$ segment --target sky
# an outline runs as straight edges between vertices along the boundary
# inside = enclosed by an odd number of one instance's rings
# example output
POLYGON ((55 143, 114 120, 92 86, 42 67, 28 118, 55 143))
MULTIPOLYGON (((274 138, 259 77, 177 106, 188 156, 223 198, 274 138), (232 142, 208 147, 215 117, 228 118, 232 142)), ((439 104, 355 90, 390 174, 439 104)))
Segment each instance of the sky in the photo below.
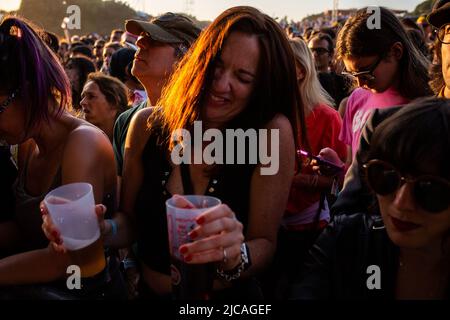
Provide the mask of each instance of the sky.
MULTIPOLYGON (((197 17, 200 20, 212 20, 227 8, 238 5, 248 5, 253 6, 259 9, 273 17, 278 17, 283 18, 286 14, 289 18, 297 21, 308 15, 322 12, 322 11, 333 8, 333 0, 121 0, 128 3, 135 9, 144 11, 152 15, 155 15, 169 11, 178 12, 187 12, 197 17)), ((391 8, 411 11, 423 0, 339 0, 339 8, 344 9, 374 5, 386 6, 391 8)), ((18 8, 21 0, 0 0, 0 9, 7 10, 13 10, 18 8)), ((70 5, 70 0, 66 2, 70 5)))

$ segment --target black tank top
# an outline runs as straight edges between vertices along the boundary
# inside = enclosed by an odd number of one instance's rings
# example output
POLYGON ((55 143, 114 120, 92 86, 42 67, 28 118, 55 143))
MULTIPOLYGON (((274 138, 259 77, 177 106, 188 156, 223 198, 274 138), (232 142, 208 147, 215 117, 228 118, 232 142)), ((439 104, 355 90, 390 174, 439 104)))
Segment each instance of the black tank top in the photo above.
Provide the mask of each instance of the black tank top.
MULTIPOLYGON (((153 128, 143 152, 142 161, 144 171, 143 182, 136 198, 135 210, 137 225, 137 249, 139 258, 150 268, 161 273, 170 274, 170 259, 165 202, 171 195, 166 189, 165 185, 171 173, 170 157, 167 144, 161 143, 160 131, 153 128)), ((216 173, 211 174, 208 186, 205 194, 219 198, 223 203, 228 205, 234 212, 238 220, 243 224, 245 233, 248 222, 251 177, 256 165, 252 164, 227 165, 220 166, 216 173)), ((186 176, 187 165, 181 165, 182 176, 186 176)), ((191 193, 187 187, 183 178, 183 185, 186 194, 191 193)))

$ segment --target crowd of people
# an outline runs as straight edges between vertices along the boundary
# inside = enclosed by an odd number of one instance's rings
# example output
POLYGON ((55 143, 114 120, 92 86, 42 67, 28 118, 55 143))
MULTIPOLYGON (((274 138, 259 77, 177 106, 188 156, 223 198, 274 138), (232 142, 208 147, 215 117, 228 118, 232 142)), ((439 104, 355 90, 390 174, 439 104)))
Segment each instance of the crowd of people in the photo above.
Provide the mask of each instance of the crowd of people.
MULTIPOLYGON (((235 299, 449 299, 450 283, 450 128, 450 0, 438 0, 426 19, 433 36, 413 20, 400 19, 388 9, 380 7, 381 29, 367 27, 371 15, 364 7, 348 18, 341 28, 323 27, 296 33, 284 29, 275 20, 253 7, 239 6, 224 11, 203 31, 183 14, 165 13, 148 21, 126 20, 123 29, 113 30, 108 40, 90 36, 72 37, 71 41, 61 40, 18 16, 4 16, 0 23, 0 173, 0 299, 170 299, 172 295, 171 265, 165 204, 172 196, 182 204, 187 202, 181 195, 207 195, 219 198, 222 204, 204 212, 189 235, 192 241, 178 248, 187 265, 212 263, 217 270, 210 298, 214 300, 235 299), (66 285, 67 269, 73 259, 42 201, 51 189, 74 182, 87 182, 92 185, 107 266, 96 275, 84 278, 82 290, 69 290, 66 285), (277 132, 278 171, 270 175, 263 174, 266 164, 260 159, 255 163, 173 163, 172 153, 185 143, 172 135, 180 128, 195 135, 195 121, 201 121, 205 130, 222 133, 226 144, 233 143, 225 133, 228 129, 277 132), (377 266, 382 271, 381 286, 375 290, 368 285, 368 267, 377 266)), ((258 147, 270 149, 272 142, 259 138, 258 147)), ((254 148, 247 144, 244 149, 247 155, 254 148)), ((201 153, 211 147, 204 141, 201 153)))

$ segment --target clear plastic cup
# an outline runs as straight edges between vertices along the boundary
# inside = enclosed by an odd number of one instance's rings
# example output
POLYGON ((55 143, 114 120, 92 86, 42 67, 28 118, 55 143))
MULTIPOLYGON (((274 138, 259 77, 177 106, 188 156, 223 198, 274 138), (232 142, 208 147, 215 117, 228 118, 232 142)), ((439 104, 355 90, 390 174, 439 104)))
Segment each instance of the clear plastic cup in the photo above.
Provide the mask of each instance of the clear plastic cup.
POLYGON ((207 300, 211 291, 214 277, 214 264, 189 264, 185 263, 183 258, 179 251, 179 247, 184 244, 192 241, 188 234, 197 226, 196 219, 199 215, 212 208, 220 205, 221 201, 217 198, 209 196, 195 195, 183 195, 182 197, 192 204, 193 208, 178 207, 173 197, 166 201, 167 218, 169 242, 171 258, 171 266, 172 288, 174 299, 188 300, 207 300))
POLYGON ((59 231, 64 245, 72 256, 73 260, 81 269, 82 276, 86 277, 94 275, 102 270, 105 266, 105 261, 98 219, 95 213, 95 205, 92 185, 88 183, 72 183, 56 188, 46 195, 44 202, 46 206, 54 224, 59 231))

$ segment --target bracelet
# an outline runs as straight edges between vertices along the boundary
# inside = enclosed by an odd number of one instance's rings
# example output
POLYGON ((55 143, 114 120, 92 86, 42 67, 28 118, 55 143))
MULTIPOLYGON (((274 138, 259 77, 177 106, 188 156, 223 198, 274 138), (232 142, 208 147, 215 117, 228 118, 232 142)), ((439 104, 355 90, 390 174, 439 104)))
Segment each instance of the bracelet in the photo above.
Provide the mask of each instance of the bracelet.
POLYGON ((244 242, 241 246, 241 259, 239 264, 234 268, 232 270, 226 271, 219 267, 215 270, 220 277, 228 282, 230 282, 237 279, 241 276, 241 274, 245 269, 247 257, 247 256, 245 244, 244 242))
POLYGON ((110 224, 111 228, 111 235, 113 236, 117 235, 118 231, 118 226, 116 221, 112 219, 105 219, 105 222, 108 222, 110 224))

